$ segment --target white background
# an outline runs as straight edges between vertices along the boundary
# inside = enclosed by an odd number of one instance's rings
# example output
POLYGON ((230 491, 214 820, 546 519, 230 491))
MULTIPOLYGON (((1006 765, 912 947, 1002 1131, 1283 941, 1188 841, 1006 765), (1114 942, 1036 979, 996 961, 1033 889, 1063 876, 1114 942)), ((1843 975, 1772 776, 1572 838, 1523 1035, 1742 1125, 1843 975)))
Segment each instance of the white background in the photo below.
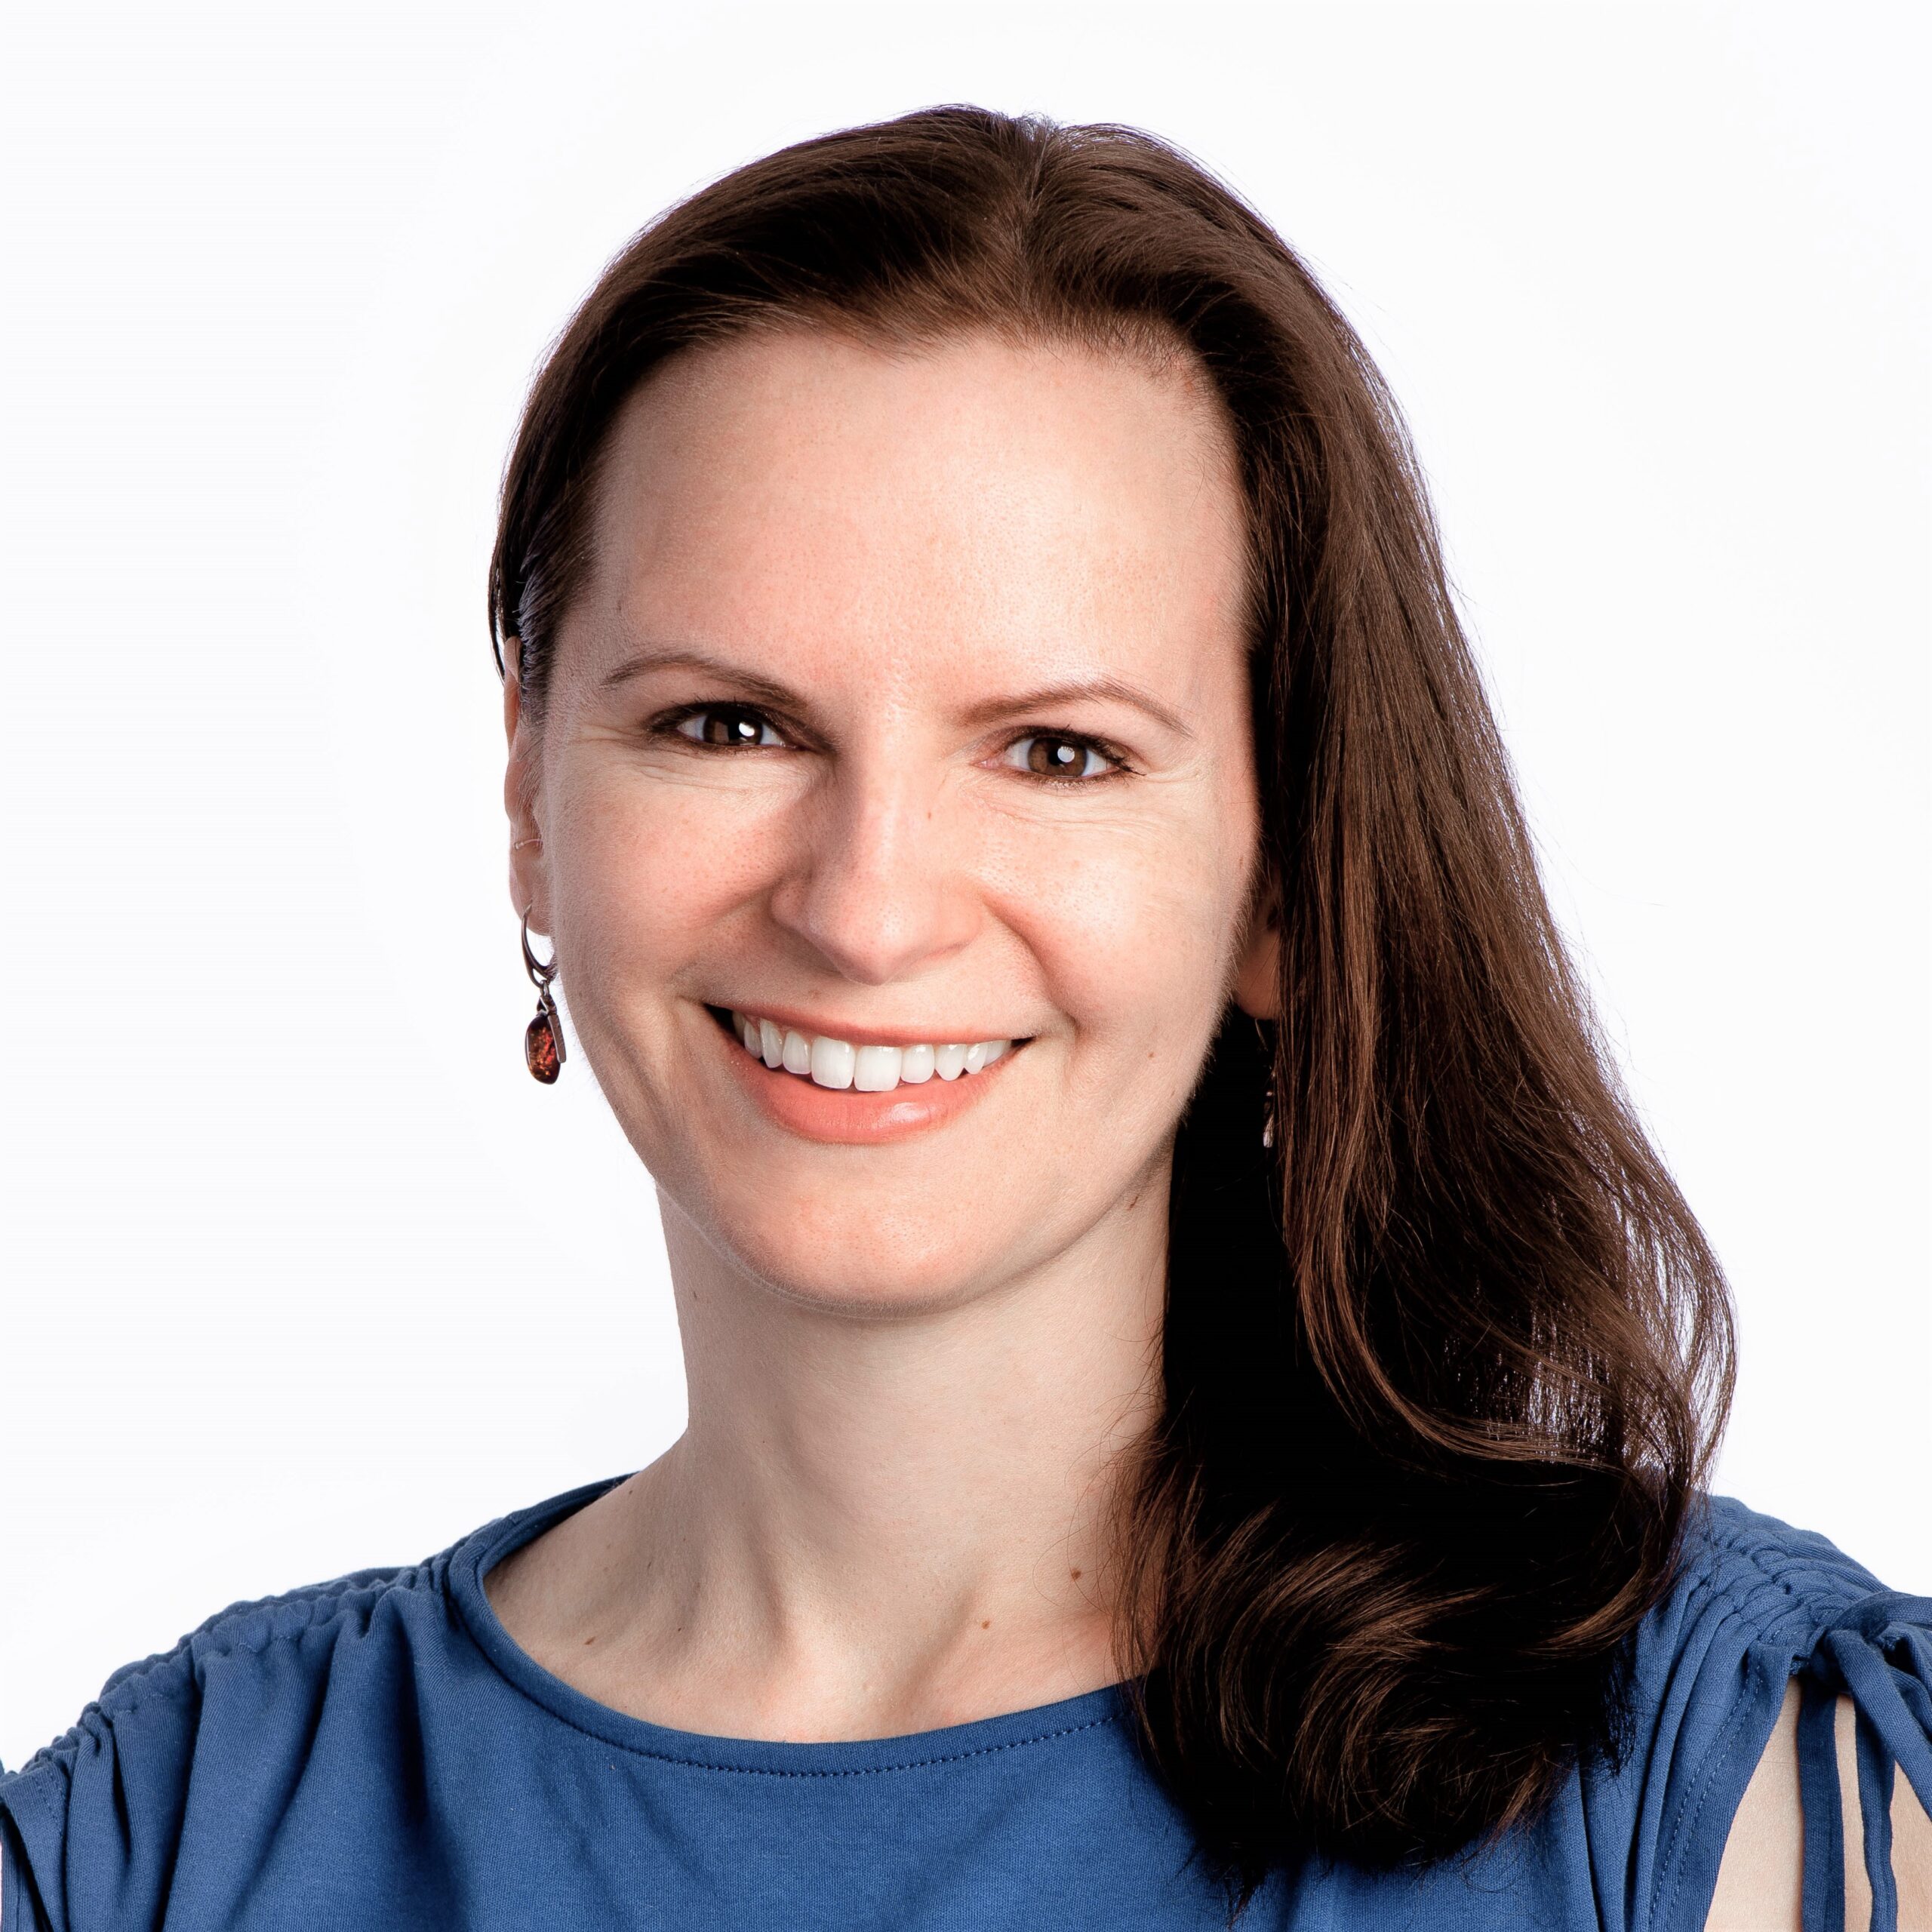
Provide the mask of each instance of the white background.
POLYGON ((544 1091, 521 1069, 527 989, 504 883, 498 695, 482 623, 493 490, 535 360, 611 252, 662 205, 741 161, 806 134, 949 99, 1146 125, 1204 157, 1306 254, 1364 331, 1409 409, 1564 922, 1588 962, 1637 1099, 1736 1282, 1743 1371, 1719 1487, 1832 1535, 1898 1586, 1932 1587, 1927 1444, 1927 429, 1921 9, 1846 5, 989 6, 346 5, 15 9, 5 57, 0 689, 5 697, 5 1283, 0 1334, 0 1756, 13 1764, 69 1722, 106 1675, 236 1598, 432 1552, 504 1509, 650 1459, 681 1426, 681 1383, 651 1192, 577 1063, 544 1091))

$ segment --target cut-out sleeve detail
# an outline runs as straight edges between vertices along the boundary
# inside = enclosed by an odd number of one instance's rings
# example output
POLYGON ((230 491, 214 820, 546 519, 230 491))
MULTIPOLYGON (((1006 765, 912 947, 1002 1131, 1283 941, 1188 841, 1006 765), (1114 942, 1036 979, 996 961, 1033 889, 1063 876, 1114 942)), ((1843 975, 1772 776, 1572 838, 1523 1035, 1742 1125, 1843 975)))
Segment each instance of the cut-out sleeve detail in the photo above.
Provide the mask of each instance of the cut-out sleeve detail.
POLYGON ((1855 1748, 1865 1867, 1872 1888, 1871 1932, 1897 1932, 1897 1895, 1892 1865, 1890 1813, 1895 1771, 1902 1772, 1923 1807, 1932 1814, 1932 1599, 1879 1591, 1853 1602, 1825 1624, 1797 1670, 1803 1686, 1797 1745, 1804 1821, 1803 1932, 1845 1932, 1845 1847, 1835 1721, 1837 1699, 1849 1697, 1855 1710, 1855 1748))
POLYGON ((1824 1537, 1752 1511, 1732 1498, 1706 1497, 1692 1515, 1676 1585, 1645 1620, 1632 1644, 1629 1741, 1615 1763, 1583 1764, 1580 1783, 1596 1924, 1604 1932, 1703 1932, 1740 1804, 1772 1739, 1794 1679, 1800 1689, 1797 1761, 1800 1801, 1807 1825, 1803 1932, 1835 1932, 1844 1922, 1847 1838, 1834 1727, 1840 1697, 1854 1707, 1866 1867, 1878 1867, 1878 1926, 1894 1897, 1887 1797, 1899 1773, 1924 1797, 1932 1780, 1932 1601, 1893 1590, 1824 1537))

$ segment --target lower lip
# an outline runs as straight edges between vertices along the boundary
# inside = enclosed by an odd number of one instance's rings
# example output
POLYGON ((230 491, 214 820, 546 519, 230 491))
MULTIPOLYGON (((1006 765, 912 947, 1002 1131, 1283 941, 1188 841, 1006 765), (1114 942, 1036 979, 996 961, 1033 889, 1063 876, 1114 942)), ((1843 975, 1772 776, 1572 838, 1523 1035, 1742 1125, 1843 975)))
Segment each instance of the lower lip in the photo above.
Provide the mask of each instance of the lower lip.
POLYGON ((771 1069, 714 1021, 707 1021, 749 1097, 769 1120, 784 1130, 812 1140, 836 1144, 873 1145, 892 1143, 935 1129, 957 1117, 981 1097, 1022 1051, 1017 1046, 980 1072, 943 1081, 937 1075, 927 1082, 877 1092, 830 1089, 782 1069, 771 1069))

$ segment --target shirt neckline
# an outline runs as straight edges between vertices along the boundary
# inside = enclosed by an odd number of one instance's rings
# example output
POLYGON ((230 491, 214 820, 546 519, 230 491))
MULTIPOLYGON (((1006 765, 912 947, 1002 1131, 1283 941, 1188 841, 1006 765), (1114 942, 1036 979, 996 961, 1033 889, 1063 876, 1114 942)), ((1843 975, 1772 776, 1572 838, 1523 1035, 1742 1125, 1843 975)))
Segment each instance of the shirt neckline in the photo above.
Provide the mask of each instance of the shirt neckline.
POLYGON ((451 1552, 447 1587, 465 1631, 498 1674, 525 1698, 569 1727, 632 1755, 703 1769, 755 1776, 814 1777, 882 1774, 952 1763, 1065 1737, 1123 1720, 1127 1709, 1123 1686, 1115 1684, 1039 1706, 928 1730, 886 1738, 826 1743, 793 1743, 743 1739, 685 1731, 651 1722, 598 1703, 546 1670, 515 1642, 498 1620, 482 1587, 482 1579, 495 1564, 626 1478, 620 1475, 577 1487, 503 1517, 471 1534, 451 1552))

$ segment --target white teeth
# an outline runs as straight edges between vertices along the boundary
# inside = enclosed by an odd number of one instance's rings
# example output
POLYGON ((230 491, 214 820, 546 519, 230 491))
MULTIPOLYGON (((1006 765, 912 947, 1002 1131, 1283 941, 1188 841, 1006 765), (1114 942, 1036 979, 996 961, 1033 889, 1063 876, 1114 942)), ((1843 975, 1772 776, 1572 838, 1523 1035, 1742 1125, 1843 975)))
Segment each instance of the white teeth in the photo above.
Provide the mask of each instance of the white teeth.
POLYGON ((835 1090, 848 1089, 852 1086, 857 1050, 849 1042, 826 1036, 818 1036, 813 1040, 811 1057, 811 1078, 816 1084, 835 1090))
POLYGON ((923 1084, 935 1076, 948 1082, 979 1072, 1011 1053, 1014 1042, 1006 1039, 935 1044, 920 1042, 903 1048, 875 1044, 859 1045, 830 1036, 811 1036, 733 1009, 730 1014, 732 1028, 746 1051, 771 1068, 809 1078, 823 1088, 866 1092, 888 1092, 900 1084, 923 1084))
POLYGON ((867 1044, 857 1049, 852 1084, 857 1091, 871 1092, 888 1091, 899 1084, 903 1056, 902 1049, 895 1047, 867 1044))

